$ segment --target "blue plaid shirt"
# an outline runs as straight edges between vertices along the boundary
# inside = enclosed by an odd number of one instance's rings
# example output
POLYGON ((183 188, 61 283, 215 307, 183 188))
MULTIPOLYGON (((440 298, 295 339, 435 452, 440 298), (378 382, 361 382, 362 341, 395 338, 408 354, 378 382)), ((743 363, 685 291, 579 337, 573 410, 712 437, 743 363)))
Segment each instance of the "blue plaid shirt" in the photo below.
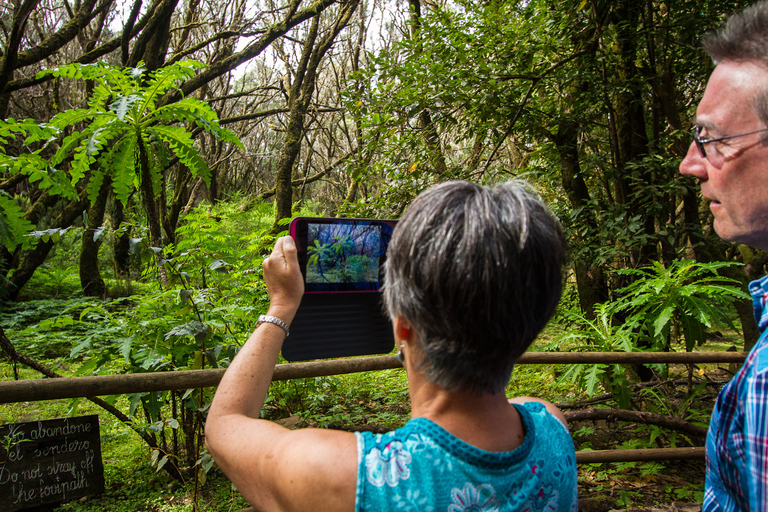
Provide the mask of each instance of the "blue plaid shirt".
POLYGON ((726 511, 749 511, 768 510, 768 328, 768 307, 768 275, 750 284, 755 314, 761 335, 740 370, 720 392, 711 417, 706 446, 707 460, 706 483, 703 512, 726 511))

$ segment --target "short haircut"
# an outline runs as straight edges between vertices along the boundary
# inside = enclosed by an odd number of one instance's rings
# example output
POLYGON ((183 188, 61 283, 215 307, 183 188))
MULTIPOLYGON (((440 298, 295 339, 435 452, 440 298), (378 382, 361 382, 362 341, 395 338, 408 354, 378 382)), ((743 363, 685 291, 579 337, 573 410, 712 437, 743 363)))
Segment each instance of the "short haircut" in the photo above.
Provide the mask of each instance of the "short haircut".
MULTIPOLYGON (((706 34, 701 41, 705 50, 716 64, 726 61, 754 61, 763 65, 768 71, 768 1, 760 1, 729 17, 725 24, 719 30, 706 34)), ((768 83, 754 100, 754 105, 757 113, 762 122, 768 127, 768 83)))
POLYGON ((420 369, 429 381, 453 392, 496 393, 503 391, 508 383, 516 360, 524 353, 554 313, 562 292, 566 245, 561 226, 540 198, 522 182, 517 181, 491 187, 460 181, 450 181, 431 187, 414 200, 396 227, 388 251, 383 289, 384 303, 390 318, 403 317, 414 327, 423 357, 420 369))

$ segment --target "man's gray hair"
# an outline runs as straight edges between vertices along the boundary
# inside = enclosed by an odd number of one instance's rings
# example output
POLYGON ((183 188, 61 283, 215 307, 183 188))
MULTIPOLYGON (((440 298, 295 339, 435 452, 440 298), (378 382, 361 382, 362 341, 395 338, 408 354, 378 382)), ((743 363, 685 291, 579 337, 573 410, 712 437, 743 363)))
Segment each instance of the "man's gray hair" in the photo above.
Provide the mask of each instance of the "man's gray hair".
MULTIPOLYGON (((705 50, 716 64, 726 61, 738 62, 743 61, 754 61, 761 64, 768 70, 768 1, 760 1, 729 17, 725 24, 719 30, 706 34, 701 41, 705 50)), ((764 124, 768 127, 768 83, 754 101, 756 112, 764 124)))
POLYGON ((498 393, 506 388, 516 359, 524 353, 554 313, 562 292, 566 245, 561 226, 540 198, 521 182, 509 182, 493 188, 467 182, 453 181, 434 186, 417 197, 397 225, 388 250, 383 289, 384 303, 390 318, 403 317, 414 326, 423 359, 420 369, 429 380, 453 392, 498 393))

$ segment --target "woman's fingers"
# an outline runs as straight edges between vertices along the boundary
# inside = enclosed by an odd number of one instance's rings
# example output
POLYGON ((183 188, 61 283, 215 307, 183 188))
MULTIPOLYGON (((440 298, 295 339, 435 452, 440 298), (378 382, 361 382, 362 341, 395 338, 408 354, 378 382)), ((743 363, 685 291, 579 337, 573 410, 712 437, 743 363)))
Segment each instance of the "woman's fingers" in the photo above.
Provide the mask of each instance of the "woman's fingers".
POLYGON ((296 245, 291 237, 287 236, 278 239, 270 256, 263 261, 264 277, 270 298, 270 307, 287 308, 292 311, 287 312, 291 318, 297 309, 304 291, 303 279, 299 268, 296 245))

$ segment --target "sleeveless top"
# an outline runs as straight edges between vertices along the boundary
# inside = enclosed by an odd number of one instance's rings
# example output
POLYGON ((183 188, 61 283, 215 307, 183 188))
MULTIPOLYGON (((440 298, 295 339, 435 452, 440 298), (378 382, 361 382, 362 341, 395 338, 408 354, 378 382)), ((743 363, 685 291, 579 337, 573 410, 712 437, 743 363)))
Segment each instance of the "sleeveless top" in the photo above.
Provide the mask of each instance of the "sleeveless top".
POLYGON ((412 419, 403 427, 392 432, 375 435, 369 432, 357 432, 358 470, 355 511, 360 512, 402 511, 435 512, 534 512, 577 511, 577 477, 574 445, 567 429, 539 403, 531 402, 520 405, 514 404, 522 419, 525 435, 523 443, 511 452, 489 452, 474 447, 457 438, 430 420, 423 418, 412 419))

